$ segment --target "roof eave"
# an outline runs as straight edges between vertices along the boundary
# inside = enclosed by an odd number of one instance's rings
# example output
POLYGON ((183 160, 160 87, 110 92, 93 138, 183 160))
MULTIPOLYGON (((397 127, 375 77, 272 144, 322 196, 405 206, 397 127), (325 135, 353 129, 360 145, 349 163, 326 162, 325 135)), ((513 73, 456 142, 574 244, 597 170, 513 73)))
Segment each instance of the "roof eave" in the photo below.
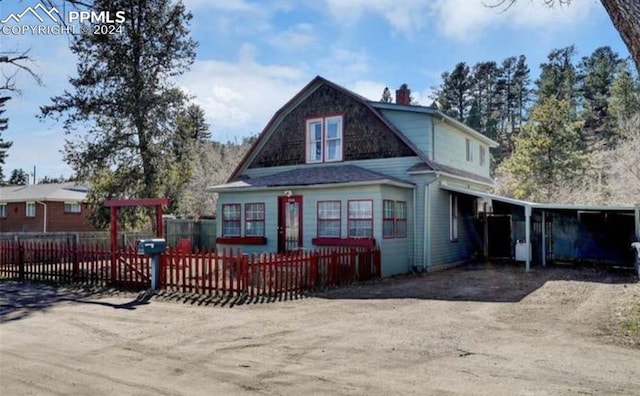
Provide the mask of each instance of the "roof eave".
POLYGON ((405 188, 414 188, 415 184, 389 179, 377 179, 379 180, 349 182, 331 183, 321 184, 299 185, 264 186, 237 186, 223 187, 213 186, 206 189, 206 191, 213 192, 228 192, 263 191, 267 191, 287 189, 317 189, 339 187, 361 186, 381 184, 390 185, 405 188))

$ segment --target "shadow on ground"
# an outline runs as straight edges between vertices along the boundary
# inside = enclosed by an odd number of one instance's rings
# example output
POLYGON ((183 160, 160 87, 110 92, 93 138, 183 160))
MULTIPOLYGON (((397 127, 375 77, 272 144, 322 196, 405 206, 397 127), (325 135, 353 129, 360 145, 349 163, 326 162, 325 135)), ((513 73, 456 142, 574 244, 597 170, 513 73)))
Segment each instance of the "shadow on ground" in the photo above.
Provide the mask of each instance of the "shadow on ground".
POLYGON ((529 272, 525 272, 522 265, 474 263, 440 272, 409 275, 389 278, 316 294, 316 297, 331 299, 425 299, 453 301, 504 302, 518 302, 550 281, 566 281, 595 282, 613 284, 634 284, 638 281, 631 270, 588 266, 557 266, 535 267, 529 272))
POLYGON ((0 323, 8 322, 22 319, 36 312, 43 312, 60 303, 68 302, 99 305, 119 309, 134 310, 137 306, 147 304, 152 295, 144 292, 139 294, 129 293, 123 293, 122 295, 131 296, 132 300, 122 304, 113 304, 98 298, 108 295, 119 295, 119 292, 111 289, 78 287, 64 287, 39 283, 8 281, 2 281, 0 285, 0 323))

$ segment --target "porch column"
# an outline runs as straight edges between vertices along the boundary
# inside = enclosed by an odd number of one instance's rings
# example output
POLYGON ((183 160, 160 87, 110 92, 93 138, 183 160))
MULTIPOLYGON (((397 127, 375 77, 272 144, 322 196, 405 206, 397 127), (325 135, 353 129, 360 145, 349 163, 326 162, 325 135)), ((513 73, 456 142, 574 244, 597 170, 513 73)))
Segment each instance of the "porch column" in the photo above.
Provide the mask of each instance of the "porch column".
POLYGON ((527 205, 525 207, 525 242, 527 249, 527 254, 525 262, 526 271, 528 272, 530 271, 531 259, 531 214, 532 210, 531 206, 527 205))
POLYGON ((634 211, 635 225, 635 232, 636 240, 640 242, 640 204, 636 204, 635 207, 634 211))
POLYGON ((542 210, 542 223, 541 227, 542 247, 542 263, 543 267, 546 266, 546 214, 545 210, 542 210))

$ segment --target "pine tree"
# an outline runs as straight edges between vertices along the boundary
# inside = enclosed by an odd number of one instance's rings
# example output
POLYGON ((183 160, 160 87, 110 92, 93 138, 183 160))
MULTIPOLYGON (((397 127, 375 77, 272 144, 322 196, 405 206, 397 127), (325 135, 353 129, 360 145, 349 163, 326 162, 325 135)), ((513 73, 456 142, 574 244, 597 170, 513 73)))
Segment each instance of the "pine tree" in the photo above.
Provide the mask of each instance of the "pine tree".
POLYGON ((622 121, 630 118, 635 114, 640 112, 640 79, 635 79, 629 66, 628 61, 622 61, 618 67, 617 74, 611 85, 609 101, 609 111, 614 119, 616 126, 620 125, 622 121))
POLYGON ((471 80, 469 67, 463 62, 457 64, 451 73, 446 72, 442 74, 442 83, 440 87, 436 92, 435 97, 439 104, 439 108, 444 112, 462 122, 466 120, 470 106, 470 92, 471 80))
POLYGON ((188 24, 192 17, 182 3, 169 0, 94 0, 93 11, 112 10, 128 10, 122 34, 88 35, 75 36, 70 49, 78 58, 77 77, 69 80, 73 89, 52 99, 52 104, 42 108, 42 115, 57 117, 66 114, 65 129, 68 134, 76 133, 76 126, 81 126, 81 132, 67 141, 63 154, 80 179, 87 179, 93 184, 89 196, 95 226, 104 226, 108 217, 100 203, 107 198, 154 197, 165 196, 171 192, 169 187, 182 182, 173 152, 178 116, 183 110, 187 95, 176 86, 175 78, 187 71, 194 60, 196 43, 189 37, 188 24))
POLYGON ((572 111, 577 112, 577 97, 576 93, 578 77, 576 68, 573 62, 573 58, 577 52, 574 45, 565 48, 552 50, 548 56, 548 62, 540 64, 541 71, 539 79, 536 82, 537 89, 536 94, 538 103, 554 97, 559 100, 563 100, 570 103, 572 111))
POLYGON ((583 109, 582 114, 585 124, 583 132, 583 138, 586 142, 587 149, 591 151, 602 145, 607 146, 612 145, 614 124, 609 111, 609 104, 610 90, 621 61, 618 55, 608 47, 599 47, 588 57, 583 57, 579 65, 579 83, 583 109))
POLYGON ((8 182, 9 185, 27 185, 29 176, 25 170, 21 169, 14 169, 11 174, 9 179, 8 182))
POLYGON ((515 150, 512 156, 503 163, 499 173, 510 175, 511 185, 505 189, 517 198, 547 202, 551 201, 559 189, 566 183, 571 181, 579 176, 586 165, 586 158, 580 149, 580 133, 581 123, 575 120, 573 113, 572 105, 569 101, 550 97, 543 100, 532 108, 529 120, 515 140, 515 150))

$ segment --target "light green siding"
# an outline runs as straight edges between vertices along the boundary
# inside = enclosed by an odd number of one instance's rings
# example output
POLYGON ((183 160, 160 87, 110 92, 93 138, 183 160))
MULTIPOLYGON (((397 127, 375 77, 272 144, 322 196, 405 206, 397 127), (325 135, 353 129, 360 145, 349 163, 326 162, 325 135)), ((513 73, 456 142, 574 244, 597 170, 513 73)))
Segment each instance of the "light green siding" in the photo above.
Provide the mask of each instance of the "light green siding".
POLYGON ((430 115, 424 113, 400 111, 396 110, 381 110, 385 118, 387 118, 393 124, 406 136, 430 159, 431 157, 432 120, 430 115))
POLYGON ((435 122, 435 140, 434 161, 438 163, 476 174, 485 177, 490 177, 489 159, 490 157, 488 147, 478 140, 446 123, 442 122, 435 122), (481 166, 479 148, 481 145, 485 147, 486 155, 485 164, 481 166), (466 139, 470 139, 472 159, 471 161, 467 161, 466 139))
POLYGON ((430 190, 431 212, 430 220, 431 240, 431 254, 430 269, 458 263, 470 259, 479 250, 477 235, 474 226, 473 207, 476 199, 463 195, 458 195, 458 237, 456 241, 450 240, 450 226, 451 222, 450 205, 450 197, 456 193, 451 193, 434 185, 430 190))
MULTIPOLYGON (((319 201, 334 201, 339 200, 341 204, 341 237, 346 239, 348 231, 348 200, 373 200, 373 236, 379 244, 383 255, 382 260, 383 266, 381 275, 386 276, 408 272, 414 260, 412 247, 413 235, 413 222, 415 217, 413 211, 413 189, 384 185, 372 185, 348 187, 302 188, 293 191, 293 195, 301 195, 303 199, 302 207, 303 213, 303 248, 310 249, 318 248, 312 244, 312 239, 317 237, 317 205, 319 201), (382 229, 383 224, 382 203, 383 199, 389 199, 407 202, 407 237, 400 239, 384 239, 382 229)), ((282 196, 286 187, 281 190, 238 192, 220 192, 217 204, 218 213, 222 213, 222 204, 242 204, 242 235, 244 235, 244 205, 248 203, 265 202, 265 236, 267 240, 267 245, 232 245, 218 244, 219 248, 241 248, 244 253, 277 252, 278 196, 282 196)), ((222 217, 217 222, 217 229, 218 235, 222 236, 222 217)))

